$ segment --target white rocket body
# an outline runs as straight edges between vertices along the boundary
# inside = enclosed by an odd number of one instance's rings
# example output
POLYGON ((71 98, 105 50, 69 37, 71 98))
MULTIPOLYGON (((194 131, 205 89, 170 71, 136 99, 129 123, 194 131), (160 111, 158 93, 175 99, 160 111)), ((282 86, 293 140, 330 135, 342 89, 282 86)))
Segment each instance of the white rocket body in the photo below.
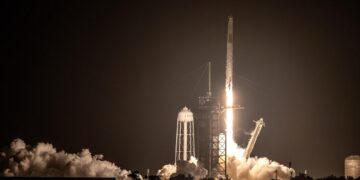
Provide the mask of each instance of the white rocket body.
POLYGON ((233 68, 233 19, 230 15, 228 23, 227 43, 227 47, 226 62, 226 91, 232 91, 232 86, 233 68))
POLYGON ((236 149, 237 145, 233 139, 233 19, 230 15, 228 22, 227 44, 226 63, 226 73, 225 71, 226 78, 225 83, 226 105, 226 115, 225 119, 226 129, 226 152, 230 155, 231 155, 233 150, 236 149))

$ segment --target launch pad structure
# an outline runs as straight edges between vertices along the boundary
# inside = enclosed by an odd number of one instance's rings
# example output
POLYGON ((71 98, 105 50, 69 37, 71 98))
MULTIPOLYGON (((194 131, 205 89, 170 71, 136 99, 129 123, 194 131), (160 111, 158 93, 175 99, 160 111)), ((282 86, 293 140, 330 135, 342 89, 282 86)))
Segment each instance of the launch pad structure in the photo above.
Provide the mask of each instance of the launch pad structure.
POLYGON ((222 175, 226 176, 227 155, 226 126, 223 115, 226 109, 232 108, 233 109, 244 109, 237 105, 229 107, 222 106, 217 98, 213 97, 211 91, 211 61, 208 64, 208 69, 209 77, 208 81, 209 83, 208 90, 205 96, 198 97, 198 106, 196 110, 195 117, 195 136, 196 148, 195 152, 199 161, 203 163, 204 167, 209 170, 208 174, 211 178, 217 175, 222 175))
MULTIPOLYGON (((232 107, 221 106, 218 100, 212 96, 211 89, 211 62, 209 62, 208 67, 208 75, 209 79, 208 84, 208 90, 205 96, 201 96, 198 100, 198 107, 196 113, 195 130, 196 152, 199 161, 203 163, 208 170, 208 176, 213 177, 220 175, 227 176, 226 168, 227 164, 227 139, 226 126, 225 122, 222 117, 222 113, 227 109, 232 107)), ((232 74, 233 52, 233 19, 230 15, 228 22, 227 42, 226 65, 226 82, 225 84, 226 88, 232 88, 232 74)))
POLYGON ((221 174, 225 174, 225 169, 221 169, 220 162, 225 164, 226 158, 225 159, 226 152, 226 138, 222 137, 220 140, 220 133, 224 133, 224 126, 225 125, 221 124, 220 117, 221 114, 220 109, 221 108, 216 98, 212 97, 211 94, 210 88, 205 97, 199 97, 198 102, 198 107, 195 114, 195 130, 196 152, 199 161, 203 163, 205 168, 208 169, 210 176, 217 172, 221 174))
MULTIPOLYGON (((233 107, 221 106, 218 100, 212 96, 211 89, 211 62, 209 62, 208 67, 209 71, 208 72, 209 81, 208 82, 208 90, 205 96, 199 97, 198 102, 198 107, 196 112, 195 131, 196 147, 196 152, 199 161, 203 163, 208 170, 208 176, 213 177, 220 175, 227 177, 227 171, 226 173, 227 165, 227 141, 226 124, 222 117, 222 113, 227 109, 235 109, 238 107, 233 107)), ((228 22, 227 42, 226 65, 226 81, 225 85, 226 89, 232 89, 232 81, 233 47, 233 19, 230 15, 228 22)))
MULTIPOLYGON (((214 98, 211 91, 211 61, 208 65, 208 90, 205 96, 198 97, 198 106, 194 113, 195 117, 195 142, 196 146, 195 153, 198 159, 208 171, 208 177, 217 177, 222 176, 228 179, 227 172, 227 156, 229 145, 233 146, 234 142, 232 125, 233 121, 233 110, 243 109, 242 107, 233 104, 233 97, 232 93, 233 89, 233 18, 230 16, 228 20, 227 42, 226 63, 226 69, 225 73, 226 77, 225 85, 226 99, 226 105, 222 106, 217 98, 214 98)), ((244 158, 249 158, 261 130, 265 125, 265 124, 262 118, 256 122, 256 127, 253 132, 243 155, 244 158)), ((229 147, 233 149, 237 147, 229 147)))

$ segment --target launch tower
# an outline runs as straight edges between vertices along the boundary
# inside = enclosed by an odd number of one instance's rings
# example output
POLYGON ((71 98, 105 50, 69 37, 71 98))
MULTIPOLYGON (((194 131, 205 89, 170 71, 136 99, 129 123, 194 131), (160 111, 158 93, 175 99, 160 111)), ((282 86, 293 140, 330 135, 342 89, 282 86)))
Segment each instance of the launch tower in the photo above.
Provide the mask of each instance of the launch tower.
POLYGON ((209 86, 208 91, 205 96, 199 97, 198 102, 198 107, 195 114, 196 116, 195 127, 196 125, 196 150, 197 156, 199 161, 203 163, 205 168, 208 169, 209 176, 213 176, 214 173, 219 173, 218 165, 219 163, 219 158, 222 157, 220 147, 219 135, 222 131, 220 120, 220 105, 217 99, 212 96, 211 89, 211 65, 210 61, 208 65, 209 73, 209 86))
MULTIPOLYGON (((218 100, 212 96, 211 89, 211 63, 209 63, 209 88, 206 96, 199 97, 198 106, 196 113, 196 143, 197 147, 196 152, 200 162, 204 163, 204 166, 208 169, 210 177, 218 174, 226 176, 226 171, 227 139, 227 135, 231 130, 226 130, 226 125, 222 113, 226 111, 227 113, 231 108, 231 112, 234 109, 241 109, 241 108, 232 104, 230 105, 221 106, 218 100)), ((228 20, 227 45, 226 62, 226 81, 225 83, 226 87, 226 91, 232 91, 232 87, 233 43, 233 18, 230 16, 228 20)))

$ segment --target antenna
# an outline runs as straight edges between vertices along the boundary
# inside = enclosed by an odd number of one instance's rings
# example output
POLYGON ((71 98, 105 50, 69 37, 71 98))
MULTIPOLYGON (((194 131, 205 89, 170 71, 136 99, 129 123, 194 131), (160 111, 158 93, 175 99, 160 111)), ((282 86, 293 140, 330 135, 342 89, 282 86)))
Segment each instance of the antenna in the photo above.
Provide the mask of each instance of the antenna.
POLYGON ((211 61, 209 61, 208 64, 208 90, 207 94, 210 98, 211 96, 211 61))

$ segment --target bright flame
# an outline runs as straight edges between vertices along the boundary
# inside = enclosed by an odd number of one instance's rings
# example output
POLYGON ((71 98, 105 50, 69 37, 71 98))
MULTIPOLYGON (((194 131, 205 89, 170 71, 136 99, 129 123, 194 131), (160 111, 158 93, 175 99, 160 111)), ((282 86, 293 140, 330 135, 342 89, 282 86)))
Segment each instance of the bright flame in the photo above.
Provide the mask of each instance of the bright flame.
POLYGON ((225 90, 226 96, 226 116, 225 120, 226 128, 226 132, 227 150, 227 155, 230 156, 234 156, 238 158, 240 158, 243 156, 244 150, 243 148, 239 147, 236 143, 234 139, 233 126, 233 121, 234 117, 233 112, 233 98, 232 83, 231 80, 225 90))
POLYGON ((234 146, 236 147, 233 136, 233 109, 231 108, 233 105, 233 94, 231 90, 227 89, 226 92, 226 128, 227 146, 227 151, 228 155, 233 155, 234 146))

